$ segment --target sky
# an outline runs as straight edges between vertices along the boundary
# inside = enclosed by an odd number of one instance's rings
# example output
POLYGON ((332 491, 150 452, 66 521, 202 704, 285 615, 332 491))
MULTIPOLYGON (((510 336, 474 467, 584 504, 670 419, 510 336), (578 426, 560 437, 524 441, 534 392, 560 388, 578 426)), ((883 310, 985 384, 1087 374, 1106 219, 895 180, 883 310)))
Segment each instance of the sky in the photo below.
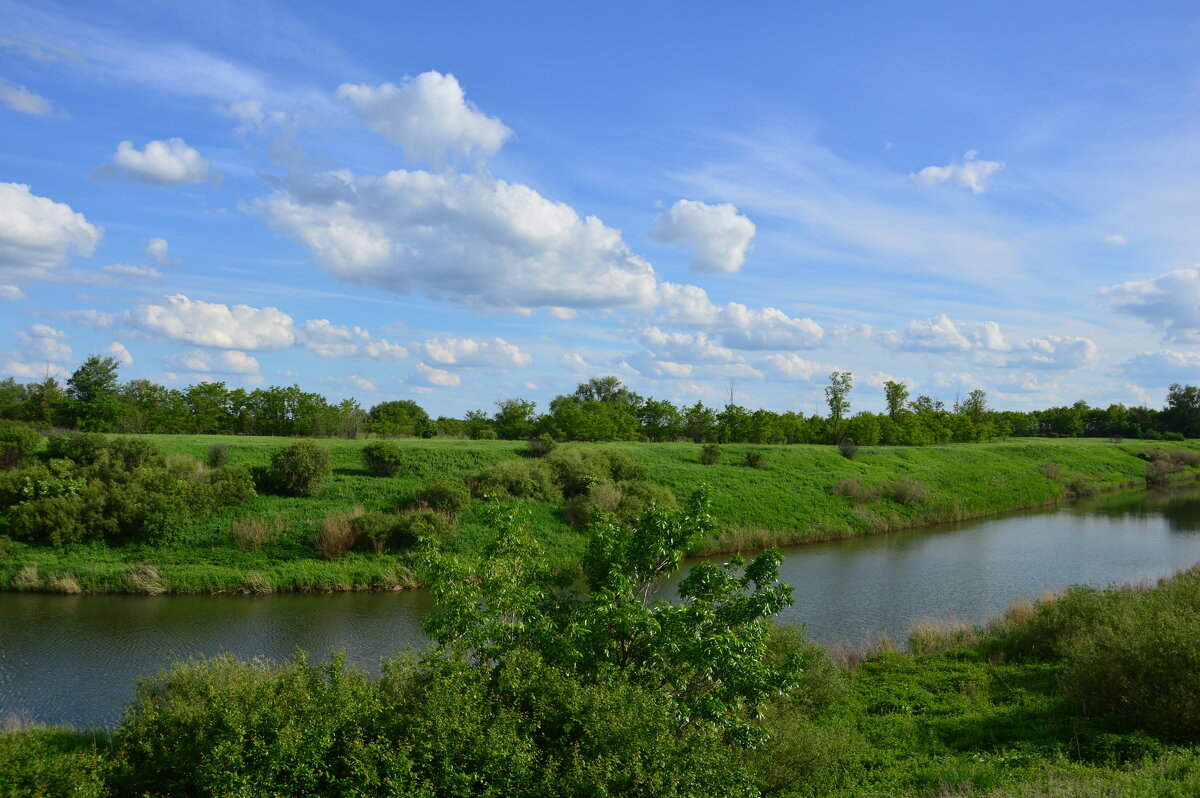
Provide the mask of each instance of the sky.
POLYGON ((887 379, 949 404, 978 387, 996 409, 1033 409, 1076 402, 1161 406, 1170 383, 1200 383, 1200 12, 1195 2, 759 3, 651 2, 564 3, 168 2, 0 3, 0 374, 26 381, 66 377, 91 353, 118 358, 123 379, 144 378, 179 387, 210 379, 237 386, 291 385, 363 404, 413 398, 434 415, 458 415, 515 396, 546 404, 592 376, 615 375, 639 393, 673 401, 790 410, 822 413, 830 371, 853 373, 852 410, 880 410, 887 379))

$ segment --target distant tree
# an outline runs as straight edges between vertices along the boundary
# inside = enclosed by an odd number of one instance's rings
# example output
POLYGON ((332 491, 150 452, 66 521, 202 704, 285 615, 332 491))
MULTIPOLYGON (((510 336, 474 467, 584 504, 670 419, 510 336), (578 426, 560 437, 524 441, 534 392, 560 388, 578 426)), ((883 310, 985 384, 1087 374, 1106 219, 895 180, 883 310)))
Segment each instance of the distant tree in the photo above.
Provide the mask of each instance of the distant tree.
POLYGON ((118 391, 118 378, 119 362, 112 356, 90 355, 73 373, 67 383, 67 392, 72 402, 72 407, 79 429, 87 431, 107 431, 113 429, 120 405, 118 391))
POLYGON ((642 397, 631 391, 615 375, 605 377, 593 378, 584 383, 579 384, 575 392, 574 396, 585 403, 589 401, 620 404, 630 406, 640 406, 643 401, 642 397))
POLYGON ((834 441, 840 440, 842 433, 842 420, 848 413, 851 407, 848 397, 853 386, 852 373, 834 371, 829 375, 830 384, 825 389, 825 395, 830 411, 830 420, 832 425, 834 441))
POLYGON ((1167 404, 1162 413, 1164 425, 1168 431, 1177 432, 1188 438, 1200 437, 1200 387, 1175 383, 1168 387, 1167 404))
POLYGON ((955 404, 955 412, 964 417, 974 424, 981 423, 987 411, 986 393, 979 388, 971 391, 967 398, 955 404))
POLYGON ((907 386, 900 382, 890 380, 884 383, 885 400, 887 405, 888 415, 894 419, 904 410, 909 396, 909 390, 907 386))
POLYGON ((536 402, 518 398, 510 398, 496 401, 497 410, 493 417, 493 422, 496 433, 499 438, 507 440, 526 440, 532 435, 536 419, 536 402))
POLYGON ((366 427, 370 430, 382 435, 399 436, 405 435, 431 438, 435 430, 425 410, 412 400, 400 400, 383 402, 372 407, 368 413, 366 427))

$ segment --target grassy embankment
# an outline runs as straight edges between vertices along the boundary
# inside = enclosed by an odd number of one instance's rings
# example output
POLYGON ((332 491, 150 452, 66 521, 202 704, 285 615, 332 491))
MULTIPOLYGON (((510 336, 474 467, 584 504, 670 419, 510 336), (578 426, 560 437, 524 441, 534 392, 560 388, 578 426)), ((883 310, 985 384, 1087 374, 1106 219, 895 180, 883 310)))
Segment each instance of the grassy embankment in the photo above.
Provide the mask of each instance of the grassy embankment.
MULTIPOLYGON (((907 652, 877 652, 861 661, 838 665, 790 626, 777 629, 773 651, 808 648, 811 657, 799 692, 769 705, 763 722, 771 734, 765 746, 745 752, 730 746, 723 765, 746 780, 745 794, 802 796, 1195 796, 1200 792, 1200 637, 1193 619, 1200 608, 1200 569, 1193 569, 1152 588, 1072 588, 1065 595, 1031 604, 1022 600, 984 629, 925 623, 914 632, 907 652)), ((373 758, 385 752, 330 744, 325 727, 315 728, 285 695, 302 684, 306 701, 334 701, 338 685, 323 687, 297 679, 297 664, 274 672, 281 698, 265 711, 250 700, 243 716, 237 707, 250 696, 245 678, 232 678, 233 664, 219 662, 176 670, 196 691, 142 693, 193 732, 164 745, 159 727, 131 712, 115 736, 53 728, 14 730, 0 734, 0 796, 142 794, 133 786, 148 778, 131 764, 171 771, 176 766, 214 774, 222 762, 236 763, 248 784, 279 784, 299 766, 269 741, 287 724, 289 745, 311 752, 303 767, 345 774, 350 750, 358 774, 375 774, 373 758), (162 749, 184 759, 146 760, 146 752, 162 749), (206 701, 222 701, 216 716, 197 709, 206 701)), ((434 731, 446 739, 390 738, 385 748, 430 750, 430 767, 471 768, 475 747, 491 732, 450 724, 434 731)), ((539 754, 522 747, 514 761, 501 749, 490 749, 485 766, 499 769, 533 762, 539 754)), ((330 784, 329 794, 344 794, 355 779, 330 784)), ((364 694, 388 699, 388 688, 364 686, 364 694)), ((340 723, 360 710, 338 705, 340 723)), ((514 728, 536 729, 532 719, 514 728)))
MULTIPOLYGON (((912 448, 863 447, 853 460, 842 457, 834 447, 724 445, 717 465, 700 465, 700 445, 624 443, 578 445, 618 449, 648 468, 651 479, 683 497, 702 481, 710 485, 720 534, 694 553, 717 553, 828 540, 977 517, 1055 503, 1070 496, 1145 484, 1148 464, 1137 453, 1157 450, 1180 455, 1171 479, 1194 478, 1200 458, 1197 443, 1173 444, 1134 441, 1021 439, 1001 442, 912 448), (765 453, 765 469, 745 465, 749 449, 765 453)), ((407 553, 376 554, 358 551, 327 561, 311 545, 325 515, 361 506, 367 510, 394 510, 409 505, 415 488, 435 477, 465 478, 503 460, 522 460, 523 442, 456 440, 399 440, 407 460, 399 476, 388 478, 369 477, 360 459, 364 441, 320 440, 332 452, 334 475, 319 494, 308 499, 265 495, 196 524, 170 545, 34 547, 16 543, 0 552, 0 589, 70 592, 207 593, 397 589, 420 585, 423 579, 407 553)), ((262 466, 285 439, 216 436, 149 436, 166 453, 203 457, 214 443, 226 444, 232 465, 262 466)), ((561 501, 527 501, 532 525, 556 566, 573 568, 584 548, 585 534, 564 522, 561 501)), ((490 536, 477 498, 459 519, 450 544, 467 555, 485 546, 490 536)))

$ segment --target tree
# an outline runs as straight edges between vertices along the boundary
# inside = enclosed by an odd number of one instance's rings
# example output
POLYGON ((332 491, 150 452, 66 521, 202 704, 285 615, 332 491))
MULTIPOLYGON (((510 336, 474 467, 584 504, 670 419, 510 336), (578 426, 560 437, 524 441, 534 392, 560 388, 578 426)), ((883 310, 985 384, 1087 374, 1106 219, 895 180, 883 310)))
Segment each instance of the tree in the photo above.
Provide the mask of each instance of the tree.
POLYGON ((955 403, 955 412, 964 417, 974 424, 981 423, 987 411, 986 393, 980 389, 973 389, 966 399, 955 403))
POLYGON ((379 434, 390 436, 413 435, 421 437, 431 437, 434 431, 428 415, 415 401, 409 400, 383 402, 372 407, 368 413, 366 428, 379 434))
POLYGON ((496 401, 497 410, 493 418, 494 426, 498 437, 507 440, 524 440, 529 438, 533 433, 536 416, 536 402, 518 398, 510 398, 496 401))
POLYGON ((1168 387, 1167 404, 1162 413, 1165 428, 1169 431, 1177 432, 1188 438, 1200 437, 1200 388, 1190 385, 1182 385, 1175 383, 1168 387))
POLYGON ((589 591, 583 595, 571 586, 572 574, 555 574, 529 534, 519 505, 489 505, 490 521, 498 535, 475 580, 470 578, 468 564, 427 544, 423 555, 435 600, 442 610, 425 621, 426 632, 444 652, 454 653, 482 668, 496 670, 520 652, 529 652, 589 683, 619 679, 666 697, 675 705, 681 729, 697 724, 713 724, 735 740, 752 741, 756 730, 747 722, 767 697, 795 687, 802 673, 796 658, 777 666, 766 662, 767 621, 791 601, 791 587, 777 582, 781 554, 770 549, 748 565, 736 555, 726 564, 698 563, 678 586, 678 602, 648 600, 657 580, 677 569, 688 546, 713 530, 707 491, 701 488, 678 513, 653 508, 628 528, 606 513, 594 517, 583 568, 589 591))
POLYGON ((119 407, 118 394, 118 362, 114 357, 91 355, 73 372, 67 383, 68 395, 74 402, 74 411, 79 429, 87 431, 107 431, 111 429, 115 421, 119 407))
POLYGON ((825 389, 825 395, 830 411, 830 418, 833 428, 834 443, 841 440, 841 424, 842 420, 850 410, 849 393, 853 386, 852 373, 834 371, 829 376, 830 384, 825 389))
POLYGON ((592 401, 625 405, 634 407, 642 405, 643 398, 631 391, 615 376, 608 376, 599 378, 592 378, 588 382, 579 384, 574 396, 584 402, 592 401))
POLYGON ((907 386, 900 382, 890 380, 884 383, 885 400, 887 405, 888 414, 891 418, 895 419, 904 409, 909 396, 909 390, 907 386))

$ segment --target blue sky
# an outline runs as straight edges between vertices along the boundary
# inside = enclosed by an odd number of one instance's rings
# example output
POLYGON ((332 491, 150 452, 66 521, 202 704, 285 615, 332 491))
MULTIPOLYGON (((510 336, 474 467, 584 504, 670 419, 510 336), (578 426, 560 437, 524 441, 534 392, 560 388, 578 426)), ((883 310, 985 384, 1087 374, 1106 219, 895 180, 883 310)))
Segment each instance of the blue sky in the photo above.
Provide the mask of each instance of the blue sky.
POLYGON ((1161 405, 1167 384, 1200 381, 1200 12, 1194 3, 747 4, 611 3, 17 3, 0 3, 0 372, 25 380, 67 375, 89 353, 113 354, 125 363, 121 374, 181 386, 209 378, 235 385, 289 384, 369 404, 412 397, 435 414, 459 414, 515 395, 544 403, 588 377, 613 373, 642 393, 684 402, 724 403, 732 380, 739 404, 820 412, 830 370, 854 372, 854 409, 879 409, 887 378, 947 402, 982 387, 995 407, 1023 409, 1077 401, 1161 405))

